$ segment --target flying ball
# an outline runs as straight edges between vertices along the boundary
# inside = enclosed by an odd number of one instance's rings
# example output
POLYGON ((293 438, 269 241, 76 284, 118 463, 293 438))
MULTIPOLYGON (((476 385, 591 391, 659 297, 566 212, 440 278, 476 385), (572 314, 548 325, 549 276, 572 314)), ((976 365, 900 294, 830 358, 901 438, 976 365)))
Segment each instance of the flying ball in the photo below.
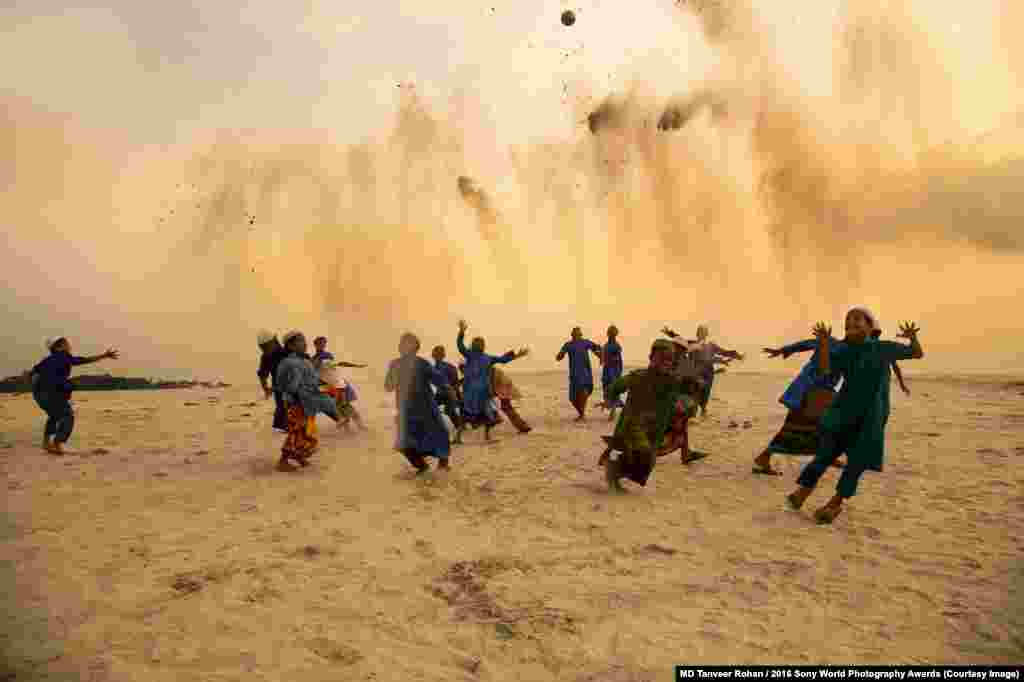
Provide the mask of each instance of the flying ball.
POLYGON ((575 13, 571 10, 565 10, 561 16, 561 22, 564 26, 568 27, 573 25, 576 20, 575 13))

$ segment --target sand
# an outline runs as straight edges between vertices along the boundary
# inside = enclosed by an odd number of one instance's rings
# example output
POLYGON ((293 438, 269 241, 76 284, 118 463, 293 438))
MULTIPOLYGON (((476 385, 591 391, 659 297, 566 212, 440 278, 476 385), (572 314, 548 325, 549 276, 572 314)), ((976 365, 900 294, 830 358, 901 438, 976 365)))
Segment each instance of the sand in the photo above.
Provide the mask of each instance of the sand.
POLYGON ((43 419, 28 395, 0 399, 0 460, 5 498, 2 530, 3 610, 1 679, 194 681, 227 680, 569 680, 670 680, 671 666, 684 663, 1019 663, 1024 661, 1024 487, 1024 384, 910 377, 913 398, 894 391, 885 474, 866 474, 859 495, 832 527, 815 526, 809 514, 831 495, 837 472, 830 472, 802 514, 785 510, 784 499, 805 459, 777 457, 785 477, 752 477, 750 460, 775 433, 785 412, 776 401, 786 377, 729 373, 719 378, 709 418, 692 429, 692 443, 713 456, 685 468, 674 458, 661 459, 649 486, 618 497, 607 495, 596 461, 608 425, 597 411, 585 425, 573 424, 562 373, 519 375, 522 413, 537 429, 522 437, 504 423, 489 446, 477 430, 454 452, 453 471, 416 479, 392 446, 392 397, 354 373, 372 434, 347 436, 322 420, 322 449, 313 466, 293 474, 273 471, 282 437, 269 430, 272 401, 262 401, 257 388, 76 394, 78 425, 69 455, 59 459, 37 449, 43 419))

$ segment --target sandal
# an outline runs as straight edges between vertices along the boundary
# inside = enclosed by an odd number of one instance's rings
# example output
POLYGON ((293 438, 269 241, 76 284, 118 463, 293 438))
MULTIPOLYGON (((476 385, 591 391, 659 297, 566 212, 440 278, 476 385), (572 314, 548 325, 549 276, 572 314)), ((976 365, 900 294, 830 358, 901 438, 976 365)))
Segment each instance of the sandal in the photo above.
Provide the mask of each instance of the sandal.
POLYGON ((703 459, 709 456, 709 453, 691 450, 689 456, 681 456, 681 464, 687 465, 699 460, 703 459))
POLYGON ((841 514, 843 507, 839 505, 833 505, 829 504, 816 511, 814 515, 815 521, 820 525, 829 525, 841 514))

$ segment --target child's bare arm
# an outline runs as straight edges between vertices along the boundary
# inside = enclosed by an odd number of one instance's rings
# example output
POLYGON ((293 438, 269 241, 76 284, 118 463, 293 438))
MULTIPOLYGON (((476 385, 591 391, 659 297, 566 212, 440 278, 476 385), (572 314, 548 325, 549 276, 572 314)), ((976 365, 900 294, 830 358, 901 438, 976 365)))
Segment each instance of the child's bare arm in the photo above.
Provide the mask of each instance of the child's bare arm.
POLYGON ((831 328, 821 321, 814 326, 813 333, 818 340, 818 352, 819 356, 818 363, 818 375, 823 376, 830 374, 830 357, 829 346, 831 335, 831 328))

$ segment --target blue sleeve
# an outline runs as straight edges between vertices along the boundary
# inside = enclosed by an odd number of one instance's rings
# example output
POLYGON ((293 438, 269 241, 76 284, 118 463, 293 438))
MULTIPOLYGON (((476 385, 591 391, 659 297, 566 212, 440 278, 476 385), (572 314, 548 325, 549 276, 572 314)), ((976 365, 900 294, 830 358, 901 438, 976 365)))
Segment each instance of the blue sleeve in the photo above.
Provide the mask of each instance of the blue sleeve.
POLYGON ((784 354, 789 355, 802 352, 814 351, 817 347, 818 343, 816 339, 808 339, 785 346, 781 348, 784 354))
POLYGON ((904 360, 913 359, 913 353, 911 345, 892 341, 878 341, 879 351, 883 362, 890 363, 900 360, 904 360))
POLYGON ((85 364, 88 362, 88 359, 80 356, 69 356, 70 364, 71 366, 75 366, 85 364))

